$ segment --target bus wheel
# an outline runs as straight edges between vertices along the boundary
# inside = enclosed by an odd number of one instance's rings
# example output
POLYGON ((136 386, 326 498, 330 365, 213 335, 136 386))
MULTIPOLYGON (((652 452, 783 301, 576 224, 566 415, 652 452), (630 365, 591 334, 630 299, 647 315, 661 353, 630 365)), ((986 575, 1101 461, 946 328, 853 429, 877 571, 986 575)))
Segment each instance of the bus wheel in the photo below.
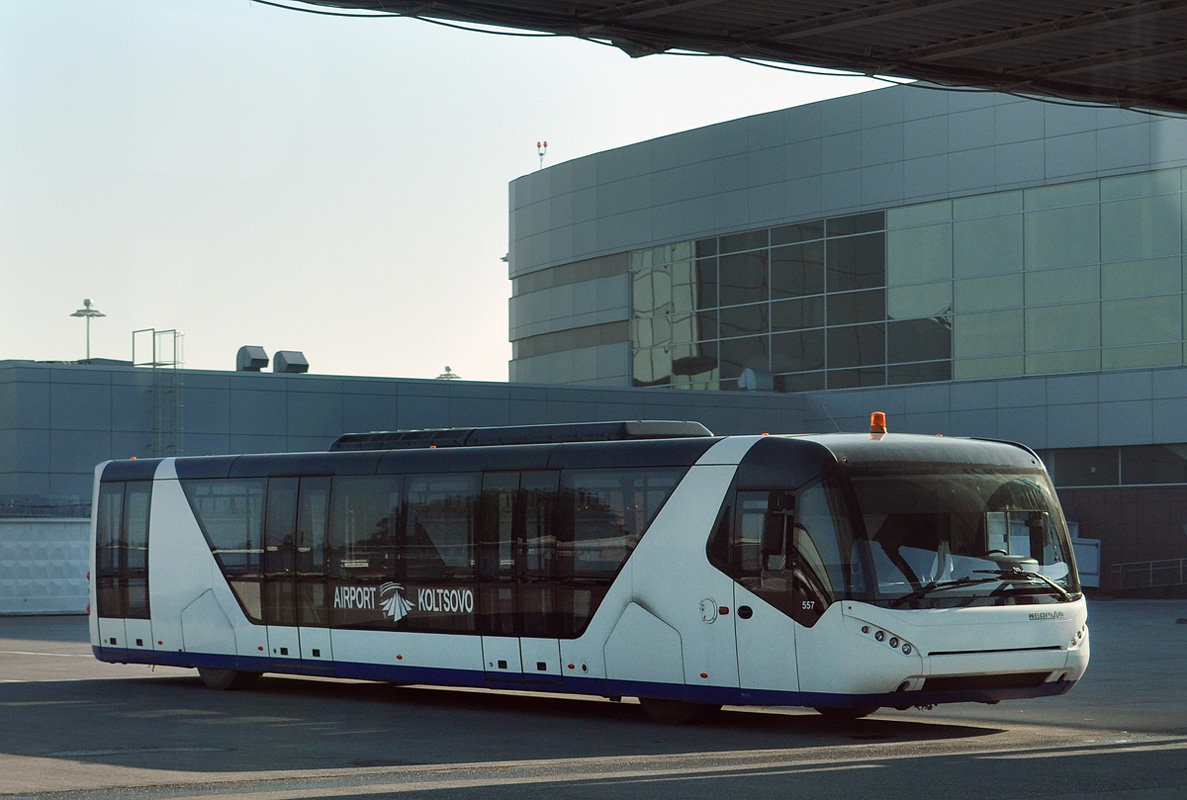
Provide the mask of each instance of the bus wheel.
POLYGON ((720 704, 700 704, 683 701, 640 697, 639 702, 644 712, 652 721, 665 724, 683 724, 705 719, 721 708, 720 704))
POLYGON ((852 721, 866 717, 876 712, 880 708, 875 706, 867 706, 865 707, 819 707, 814 709, 829 722, 834 722, 839 723, 852 721))
POLYGON ((226 669, 199 667, 198 672, 203 683, 209 688, 217 690, 236 690, 247 689, 259 678, 261 673, 226 669))

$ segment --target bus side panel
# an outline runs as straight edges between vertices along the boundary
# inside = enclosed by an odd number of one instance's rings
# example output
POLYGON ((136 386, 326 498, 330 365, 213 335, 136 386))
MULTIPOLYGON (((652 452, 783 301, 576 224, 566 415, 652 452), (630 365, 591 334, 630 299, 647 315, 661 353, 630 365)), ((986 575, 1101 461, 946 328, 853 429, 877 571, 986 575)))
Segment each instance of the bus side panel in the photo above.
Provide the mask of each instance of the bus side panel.
MULTIPOLYGON (((173 460, 165 460, 158 468, 153 487, 149 540, 149 585, 151 614, 158 650, 176 652, 188 651, 183 636, 182 613, 211 588, 215 566, 214 559, 176 477, 173 460)), ((195 619, 191 610, 191 628, 195 619)))
MULTIPOLYGON (((736 471, 736 466, 693 466, 672 494, 632 556, 632 597, 642 606, 679 633, 684 657, 684 683, 695 692, 696 688, 719 687, 735 689, 739 686, 733 599, 733 580, 708 562, 707 554, 708 540, 736 471)), ((650 644, 643 640, 638 646, 646 649, 650 644)))
POLYGON ((636 693, 653 689, 656 696, 676 697, 695 696, 698 688, 722 687, 737 690, 737 662, 732 613, 732 580, 707 562, 706 544, 737 466, 693 466, 669 497, 603 601, 585 633, 577 640, 562 640, 561 649, 566 678, 610 678, 609 693, 636 693), (656 642, 642 632, 650 629, 671 631, 656 642), (631 603, 646 614, 633 614, 616 630, 631 603), (645 684, 628 692, 615 691, 614 685, 645 684), (607 648, 611 653, 612 672, 607 672, 607 648), (665 653, 654 654, 654 647, 666 645, 665 653), (649 625, 634 624, 649 616, 649 625), (671 680, 656 680, 661 673, 671 680), (672 664, 682 665, 682 669, 671 669, 672 664))
POLYGON ((378 679, 401 682, 401 671, 409 672, 408 681, 424 682, 426 670, 438 671, 432 681, 444 685, 482 685, 484 680, 482 636, 467 635, 337 629, 331 629, 330 634, 334 658, 338 664, 374 665, 373 675, 378 679))

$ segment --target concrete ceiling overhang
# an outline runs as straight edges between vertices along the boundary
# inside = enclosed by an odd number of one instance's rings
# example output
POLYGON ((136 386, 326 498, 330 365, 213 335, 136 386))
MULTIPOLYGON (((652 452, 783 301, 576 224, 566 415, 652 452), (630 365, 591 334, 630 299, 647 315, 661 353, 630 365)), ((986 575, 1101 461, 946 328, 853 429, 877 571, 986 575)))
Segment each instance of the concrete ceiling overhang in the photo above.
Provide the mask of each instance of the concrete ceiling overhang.
POLYGON ((682 50, 926 81, 941 84, 1173 112, 1187 112, 1187 1, 1174 0, 847 0, 838 3, 821 0, 505 0, 418 2, 412 0, 312 0, 314 5, 383 12, 460 23, 472 23, 571 36, 611 43, 633 56, 682 50))

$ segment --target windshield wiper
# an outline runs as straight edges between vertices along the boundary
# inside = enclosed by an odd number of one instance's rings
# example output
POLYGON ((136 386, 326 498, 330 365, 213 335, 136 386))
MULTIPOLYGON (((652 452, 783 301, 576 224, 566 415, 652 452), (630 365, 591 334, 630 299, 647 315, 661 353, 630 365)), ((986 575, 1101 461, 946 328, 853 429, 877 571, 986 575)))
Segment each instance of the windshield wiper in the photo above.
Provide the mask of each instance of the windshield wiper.
POLYGON ((1072 600, 1072 595, 1062 586, 1047 576, 1037 572, 1028 571, 1016 566, 1007 569, 983 570, 975 570, 975 572, 999 576, 1006 579, 1015 578, 1024 578, 1030 580, 1037 580, 1046 584, 1057 596, 1066 601, 1072 600))
POLYGON ((892 600, 891 607, 897 607, 922 598, 935 591, 940 591, 948 589, 981 584, 983 583, 999 581, 998 577, 977 578, 969 576, 941 581, 933 581, 907 594, 892 600))

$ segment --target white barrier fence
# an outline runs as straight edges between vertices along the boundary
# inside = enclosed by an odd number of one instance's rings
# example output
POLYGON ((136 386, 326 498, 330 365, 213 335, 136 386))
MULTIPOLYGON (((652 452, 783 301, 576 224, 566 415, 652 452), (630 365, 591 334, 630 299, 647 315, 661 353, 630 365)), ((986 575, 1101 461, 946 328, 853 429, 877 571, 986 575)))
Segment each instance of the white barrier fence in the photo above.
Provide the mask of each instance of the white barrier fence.
POLYGON ((0 614, 82 614, 86 612, 88 599, 87 573, 89 566, 89 520, 82 518, 56 519, 0 519, 0 614))

